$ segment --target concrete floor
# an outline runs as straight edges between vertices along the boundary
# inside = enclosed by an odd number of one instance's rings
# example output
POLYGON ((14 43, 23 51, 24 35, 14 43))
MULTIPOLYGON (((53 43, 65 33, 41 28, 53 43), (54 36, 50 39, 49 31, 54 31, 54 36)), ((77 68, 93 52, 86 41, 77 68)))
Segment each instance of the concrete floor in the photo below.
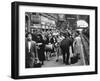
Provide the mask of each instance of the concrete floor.
MULTIPOLYGON (((83 63, 81 59, 77 60, 79 61, 73 64, 67 65, 63 64, 63 60, 62 55, 60 55, 59 60, 60 61, 56 62, 56 57, 54 56, 51 57, 49 61, 44 61, 44 65, 41 66, 44 67, 56 67, 69 66, 78 66, 83 65, 83 63)), ((69 61, 70 63, 70 60, 69 61)))
MULTIPOLYGON (((86 65, 85 62, 85 60, 84 55, 85 55, 83 51, 83 46, 82 44, 81 49, 80 59, 77 60, 79 61, 73 64, 70 63, 70 64, 71 65, 67 65, 63 64, 63 60, 62 55, 60 55, 59 60, 60 61, 56 62, 56 56, 52 56, 49 61, 44 61, 44 65, 41 66, 44 67, 55 67, 68 66, 79 66, 86 65)), ((70 49, 70 58, 73 57, 73 53, 71 51, 71 47, 70 49)), ((87 42, 85 40, 82 42, 87 42)), ((70 62, 70 60, 68 61, 70 62)), ((84 38, 83 37, 83 39, 84 39, 84 38)), ((87 46, 87 48, 88 48, 88 47, 87 46)))

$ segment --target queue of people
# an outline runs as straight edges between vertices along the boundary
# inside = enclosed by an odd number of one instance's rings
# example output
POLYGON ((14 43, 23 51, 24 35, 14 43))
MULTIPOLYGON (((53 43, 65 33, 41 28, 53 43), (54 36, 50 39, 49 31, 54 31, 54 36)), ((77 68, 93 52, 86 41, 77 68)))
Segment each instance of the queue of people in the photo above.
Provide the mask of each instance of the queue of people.
MULTIPOLYGON (((56 62, 59 62, 59 56, 62 55, 63 59, 62 59, 64 64, 69 65, 70 63, 69 61, 70 57, 70 46, 72 50, 72 52, 75 56, 75 54, 79 57, 80 57, 80 51, 81 53, 80 47, 81 43, 80 34, 79 32, 76 32, 72 34, 67 31, 62 33, 61 31, 56 31, 58 32, 52 31, 48 31, 44 32, 44 31, 39 32, 35 31, 31 31, 33 32, 28 32, 26 33, 25 42, 25 49, 26 47, 25 51, 26 53, 25 60, 26 66, 24 67, 29 68, 34 68, 36 64, 36 63, 39 64, 39 68, 40 67, 45 64, 44 63, 45 60, 49 61, 52 56, 55 56, 56 58, 56 62), (67 53, 67 58, 66 56, 67 53), (57 34, 54 34, 55 33, 57 34)), ((81 58, 77 58, 79 59, 81 58)))

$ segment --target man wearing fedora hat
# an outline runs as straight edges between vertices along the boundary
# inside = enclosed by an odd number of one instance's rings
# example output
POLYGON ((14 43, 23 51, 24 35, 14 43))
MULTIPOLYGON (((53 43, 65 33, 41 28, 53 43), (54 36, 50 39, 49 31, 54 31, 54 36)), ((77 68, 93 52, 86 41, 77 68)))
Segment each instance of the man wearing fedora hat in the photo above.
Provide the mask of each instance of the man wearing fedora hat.
MULTIPOLYGON (((65 31, 64 36, 66 38, 61 41, 61 45, 60 46, 62 51, 63 57, 63 63, 67 65, 69 65, 69 60, 70 54, 69 49, 71 45, 72 49, 73 50, 73 45, 72 47, 73 43, 73 39, 69 37, 71 36, 70 35, 67 31, 66 33, 65 31), (67 58, 66 56, 67 53, 67 58)), ((73 52, 73 51, 72 51, 72 52, 73 52)))

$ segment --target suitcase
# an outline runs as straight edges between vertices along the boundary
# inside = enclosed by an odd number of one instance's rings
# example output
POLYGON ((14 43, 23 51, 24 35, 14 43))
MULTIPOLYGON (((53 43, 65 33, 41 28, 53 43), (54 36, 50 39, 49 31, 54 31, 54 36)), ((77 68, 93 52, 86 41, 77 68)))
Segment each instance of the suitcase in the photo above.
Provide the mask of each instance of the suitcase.
POLYGON ((78 62, 78 59, 80 59, 79 54, 77 54, 72 57, 71 58, 71 64, 74 64, 78 62))
POLYGON ((38 62, 37 58, 34 63, 34 68, 41 67, 42 66, 40 62, 39 60, 38 62))

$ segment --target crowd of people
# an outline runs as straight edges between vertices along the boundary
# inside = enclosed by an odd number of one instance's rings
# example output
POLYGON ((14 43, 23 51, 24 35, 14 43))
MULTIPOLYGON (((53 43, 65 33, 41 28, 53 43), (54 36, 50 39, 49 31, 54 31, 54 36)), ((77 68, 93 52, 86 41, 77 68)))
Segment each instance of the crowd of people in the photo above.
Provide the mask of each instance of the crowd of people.
POLYGON ((77 58, 77 60, 81 58, 81 55, 80 54, 82 50, 81 47, 82 43, 81 45, 81 41, 80 32, 79 31, 75 31, 74 33, 69 30, 62 31, 58 30, 46 30, 48 31, 40 30, 41 31, 37 30, 33 30, 29 32, 26 32, 25 39, 25 67, 28 68, 33 68, 37 65, 35 64, 39 64, 41 68, 42 64, 43 66, 44 64, 45 59, 47 61, 49 61, 52 56, 55 56, 56 58, 56 62, 59 62, 59 58, 60 54, 62 56, 62 60, 64 64, 68 65, 71 63, 69 62, 70 56, 70 47, 71 49, 74 57, 75 55, 77 58))

